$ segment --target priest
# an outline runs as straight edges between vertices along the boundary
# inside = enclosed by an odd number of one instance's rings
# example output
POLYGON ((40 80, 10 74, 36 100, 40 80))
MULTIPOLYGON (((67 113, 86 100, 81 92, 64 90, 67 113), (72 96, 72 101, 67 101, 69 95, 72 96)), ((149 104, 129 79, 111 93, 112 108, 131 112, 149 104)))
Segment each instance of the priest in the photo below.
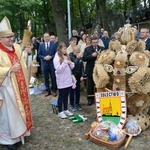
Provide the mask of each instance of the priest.
POLYGON ((16 44, 14 44, 14 34, 12 31, 10 23, 7 17, 3 17, 5 18, 0 22, 0 144, 5 145, 7 146, 8 150, 15 150, 16 148, 15 142, 16 143, 22 141, 23 144, 24 142, 24 137, 30 135, 30 131, 33 126, 31 112, 29 95, 28 84, 28 67, 26 63, 27 58, 28 56, 28 52, 31 48, 27 48, 23 51, 21 50, 20 45, 16 44))

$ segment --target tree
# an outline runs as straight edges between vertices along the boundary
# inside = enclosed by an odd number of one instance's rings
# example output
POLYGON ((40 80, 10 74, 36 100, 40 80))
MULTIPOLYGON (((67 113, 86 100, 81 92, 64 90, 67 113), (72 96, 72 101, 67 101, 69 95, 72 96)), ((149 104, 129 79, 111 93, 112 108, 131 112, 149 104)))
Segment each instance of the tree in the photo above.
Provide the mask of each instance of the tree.
POLYGON ((78 0, 79 8, 80 15, 81 21, 83 28, 85 25, 85 23, 82 11, 81 6, 81 0, 78 0))
POLYGON ((64 18, 65 18, 65 14, 62 6, 62 1, 58 0, 51 0, 52 8, 54 16, 55 23, 56 27, 57 35, 59 37, 58 39, 59 41, 63 41, 67 43, 68 43, 67 31, 66 22, 64 18))
MULTIPOLYGON (((98 5, 97 8, 101 10, 96 12, 100 12, 100 13, 99 17, 102 19, 100 19, 102 24, 102 27, 109 32, 110 32, 109 23, 108 22, 107 11, 106 4, 106 0, 96 0, 96 4, 98 5)), ((98 15, 97 13, 96 15, 98 15)))
MULTIPOLYGON (((5 16, 7 16, 11 23, 13 31, 16 32, 18 37, 22 38, 23 30, 26 28, 28 19, 32 20, 32 28, 33 36, 41 36, 45 32, 52 32, 56 33, 59 38, 59 41, 68 41, 67 30, 67 0, 11 0, 0 0, 0 20, 5 16)), ((71 24, 73 29, 77 27, 80 29, 92 28, 88 30, 90 31, 97 26, 104 27, 110 33, 116 31, 119 27, 124 25, 125 21, 125 17, 128 17, 130 12, 136 13, 136 9, 140 6, 140 4, 144 2, 144 6, 148 8, 150 7, 150 0, 70 0, 71 4, 71 24)), ((144 10, 143 13, 144 15, 144 10)))

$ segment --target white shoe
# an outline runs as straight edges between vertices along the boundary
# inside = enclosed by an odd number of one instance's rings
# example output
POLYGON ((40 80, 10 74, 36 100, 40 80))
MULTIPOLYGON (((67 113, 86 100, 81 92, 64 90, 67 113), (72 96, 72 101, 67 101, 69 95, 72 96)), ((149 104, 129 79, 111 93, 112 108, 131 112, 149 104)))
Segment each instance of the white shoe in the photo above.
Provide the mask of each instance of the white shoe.
POLYGON ((69 110, 65 110, 67 111, 64 111, 64 114, 68 116, 73 116, 73 112, 72 114, 69 110))
POLYGON ((58 113, 58 116, 62 118, 63 119, 67 118, 66 114, 62 111, 63 112, 58 113))

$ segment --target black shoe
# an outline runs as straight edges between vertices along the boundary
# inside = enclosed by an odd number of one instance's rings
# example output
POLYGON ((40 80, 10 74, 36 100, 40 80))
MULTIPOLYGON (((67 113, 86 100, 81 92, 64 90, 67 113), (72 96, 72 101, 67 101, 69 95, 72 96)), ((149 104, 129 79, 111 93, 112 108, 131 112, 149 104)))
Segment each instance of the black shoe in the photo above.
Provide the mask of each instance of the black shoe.
POLYGON ((13 145, 9 145, 5 146, 7 147, 7 150, 17 150, 17 149, 14 143, 13 145))
POLYGON ((93 100, 88 100, 88 106, 91 106, 93 104, 93 100))

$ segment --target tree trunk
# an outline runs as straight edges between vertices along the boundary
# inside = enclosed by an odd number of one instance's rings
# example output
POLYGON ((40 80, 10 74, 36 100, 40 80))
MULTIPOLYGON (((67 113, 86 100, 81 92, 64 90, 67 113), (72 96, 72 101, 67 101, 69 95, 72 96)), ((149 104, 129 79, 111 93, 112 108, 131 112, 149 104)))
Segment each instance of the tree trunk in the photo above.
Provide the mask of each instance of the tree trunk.
POLYGON ((81 0, 78 0, 78 3, 80 15, 81 19, 82 27, 85 27, 83 13, 82 15, 81 6, 81 0))
POLYGON ((54 16, 54 22, 55 20, 56 29, 59 43, 60 42, 62 41, 68 43, 67 30, 66 32, 67 27, 66 29, 66 23, 64 17, 64 13, 63 8, 61 4, 62 1, 58 0, 51 0, 52 7, 54 16))
POLYGON ((100 0, 100 1, 99 5, 100 4, 99 8, 100 6, 102 20, 103 26, 103 28, 109 32, 110 32, 110 30, 108 24, 108 20, 106 6, 106 0, 100 0))
POLYGON ((96 0, 96 12, 97 16, 96 14, 96 20, 98 24, 98 26, 99 24, 101 28, 103 26, 102 23, 102 18, 101 20, 102 16, 100 8, 101 9, 100 7, 101 5, 99 0, 96 0), (99 15, 98 16, 98 14, 99 14, 99 15))
MULTIPOLYGON (((71 22, 72 28, 74 28, 73 25, 73 20, 75 19, 74 12, 74 7, 73 3, 74 5, 74 0, 70 0, 70 7, 71 13, 70 11, 71 18, 71 22)), ((66 1, 67 1, 68 0, 66 0, 66 1)))
POLYGON ((132 8, 133 10, 136 5, 136 0, 132 0, 132 8))
POLYGON ((124 15, 127 20, 127 0, 124 0, 124 15))
POLYGON ((48 6, 47 1, 44 1, 43 8, 44 6, 44 16, 45 28, 45 32, 51 33, 50 32, 50 28, 51 28, 50 24, 49 15, 48 14, 49 10, 48 6))

